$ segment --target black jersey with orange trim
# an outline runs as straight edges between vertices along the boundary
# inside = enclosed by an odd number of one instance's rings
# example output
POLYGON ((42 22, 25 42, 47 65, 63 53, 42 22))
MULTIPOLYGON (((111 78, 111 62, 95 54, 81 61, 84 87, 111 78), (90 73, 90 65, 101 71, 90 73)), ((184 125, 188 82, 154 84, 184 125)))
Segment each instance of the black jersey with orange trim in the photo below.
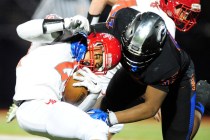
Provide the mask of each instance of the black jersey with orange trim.
MULTIPOLYGON (((186 52, 181 49, 180 48, 176 41, 171 37, 169 33, 166 34, 168 34, 163 49, 162 53, 141 73, 133 77, 146 85, 150 85, 155 87, 166 92, 170 91, 169 90, 169 85, 173 84, 177 79, 182 72, 183 71, 187 69, 190 63, 190 58, 186 53, 186 52)), ((132 20, 139 12, 134 9, 130 8, 124 8, 120 10, 119 10, 113 18, 112 20, 110 17, 110 21, 107 21, 107 23, 100 23, 92 26, 91 29, 92 31, 101 32, 106 32, 112 34, 121 41, 122 31, 123 33, 125 29, 132 20)))

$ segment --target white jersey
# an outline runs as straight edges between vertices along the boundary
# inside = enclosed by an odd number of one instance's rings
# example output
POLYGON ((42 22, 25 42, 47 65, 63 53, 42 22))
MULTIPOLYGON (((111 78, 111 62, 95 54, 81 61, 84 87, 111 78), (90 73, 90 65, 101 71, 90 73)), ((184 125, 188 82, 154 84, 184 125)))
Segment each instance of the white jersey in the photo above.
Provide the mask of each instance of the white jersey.
POLYGON ((70 43, 58 43, 58 44, 42 46, 35 49, 31 51, 21 59, 16 69, 16 81, 15 94, 13 98, 15 100, 19 100, 42 99, 47 99, 51 98, 52 99, 61 100, 65 82, 67 80, 68 76, 72 75, 74 71, 77 66, 77 62, 72 57, 70 46, 70 43))
MULTIPOLYGON (((38 48, 42 48, 44 44, 49 43, 53 41, 53 39, 51 36, 51 34, 43 34, 42 23, 43 25, 43 19, 34 19, 19 25, 17 28, 17 32, 20 37, 25 40, 32 42, 32 45, 29 51, 30 52, 35 50, 38 48), (30 28, 33 27, 35 28, 30 28)), ((102 87, 102 93, 105 93, 107 87, 109 82, 114 74, 121 66, 121 64, 117 64, 119 65, 117 66, 111 70, 108 71, 106 75, 98 75, 98 82, 102 87)), ((41 50, 43 49, 39 49, 37 50, 41 50)), ((70 46, 69 47, 70 49, 70 46)))

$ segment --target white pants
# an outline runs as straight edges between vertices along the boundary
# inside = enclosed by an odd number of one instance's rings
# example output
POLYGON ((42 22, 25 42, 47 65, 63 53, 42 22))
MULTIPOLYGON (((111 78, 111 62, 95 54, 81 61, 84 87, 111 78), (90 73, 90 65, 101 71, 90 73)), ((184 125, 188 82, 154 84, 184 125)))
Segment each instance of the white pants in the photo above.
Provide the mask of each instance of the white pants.
POLYGON ((108 130, 109 129, 107 125, 103 122, 102 121, 93 119, 87 114, 78 108, 68 103, 64 102, 56 101, 58 102, 51 102, 44 100, 33 100, 31 101, 27 101, 22 104, 18 109, 16 114, 17 120, 21 128, 30 133, 33 134, 47 137, 51 139, 68 138, 75 138, 85 140, 107 140, 108 130))

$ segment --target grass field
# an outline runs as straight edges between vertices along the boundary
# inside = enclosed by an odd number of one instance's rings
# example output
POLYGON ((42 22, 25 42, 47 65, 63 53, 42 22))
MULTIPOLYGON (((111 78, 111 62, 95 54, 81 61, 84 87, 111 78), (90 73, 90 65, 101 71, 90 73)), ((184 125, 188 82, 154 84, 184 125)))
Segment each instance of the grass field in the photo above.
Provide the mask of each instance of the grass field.
MULTIPOLYGON (((126 124, 122 132, 121 132, 113 137, 113 140, 162 140, 161 133, 161 128, 160 123, 159 123, 152 119, 148 119, 150 120, 141 121, 136 123, 126 124)), ((3 111, 0 111, 0 140, 47 140, 39 137, 35 137, 27 133, 18 127, 16 120, 8 124, 5 121, 6 110, 3 111), (9 137, 5 137, 9 135, 11 136, 9 137)), ((199 131, 194 139, 195 140, 210 140, 210 117, 204 117, 204 118, 201 124, 199 131)))

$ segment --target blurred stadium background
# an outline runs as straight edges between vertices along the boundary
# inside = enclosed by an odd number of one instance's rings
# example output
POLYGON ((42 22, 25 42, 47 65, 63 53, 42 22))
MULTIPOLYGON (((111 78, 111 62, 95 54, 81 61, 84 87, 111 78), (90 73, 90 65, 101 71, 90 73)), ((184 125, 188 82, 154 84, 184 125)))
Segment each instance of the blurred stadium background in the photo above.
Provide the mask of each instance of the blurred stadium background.
MULTIPOLYGON (((0 70, 0 111, 0 132, 0 140, 7 140, 4 135, 18 135, 31 136, 24 132, 17 126, 17 122, 15 121, 10 124, 5 124, 5 112, 9 107, 12 103, 12 98, 14 94, 15 80, 15 69, 16 65, 21 57, 26 54, 27 50, 30 45, 30 43, 23 40, 18 37, 16 31, 16 26, 26 21, 31 19, 36 9, 40 2, 40 0, 1 0, 0 7, 0 59, 1 63, 0 70)), ((210 20, 210 1, 201 0, 202 11, 198 19, 198 23, 193 29, 186 33, 182 33, 177 31, 176 35, 176 39, 180 46, 190 54, 195 64, 196 74, 196 80, 205 79, 210 82, 210 20)), ((151 119, 145 121, 126 125, 126 126, 123 132, 115 136, 114 140, 153 140, 161 140, 161 132, 160 123, 155 122, 151 119)), ((205 116, 201 125, 201 127, 195 139, 196 140, 210 140, 210 123, 209 116, 205 116)), ((102 16, 106 16, 110 8, 111 7, 107 7, 107 9, 102 16)), ((72 5, 67 5, 67 8, 74 8, 70 6, 72 5)), ((78 1, 76 0, 63 0, 66 1, 78 1)), ((19 139, 24 140, 24 137, 19 139)), ((8 140, 12 140, 11 138, 8 140)))

